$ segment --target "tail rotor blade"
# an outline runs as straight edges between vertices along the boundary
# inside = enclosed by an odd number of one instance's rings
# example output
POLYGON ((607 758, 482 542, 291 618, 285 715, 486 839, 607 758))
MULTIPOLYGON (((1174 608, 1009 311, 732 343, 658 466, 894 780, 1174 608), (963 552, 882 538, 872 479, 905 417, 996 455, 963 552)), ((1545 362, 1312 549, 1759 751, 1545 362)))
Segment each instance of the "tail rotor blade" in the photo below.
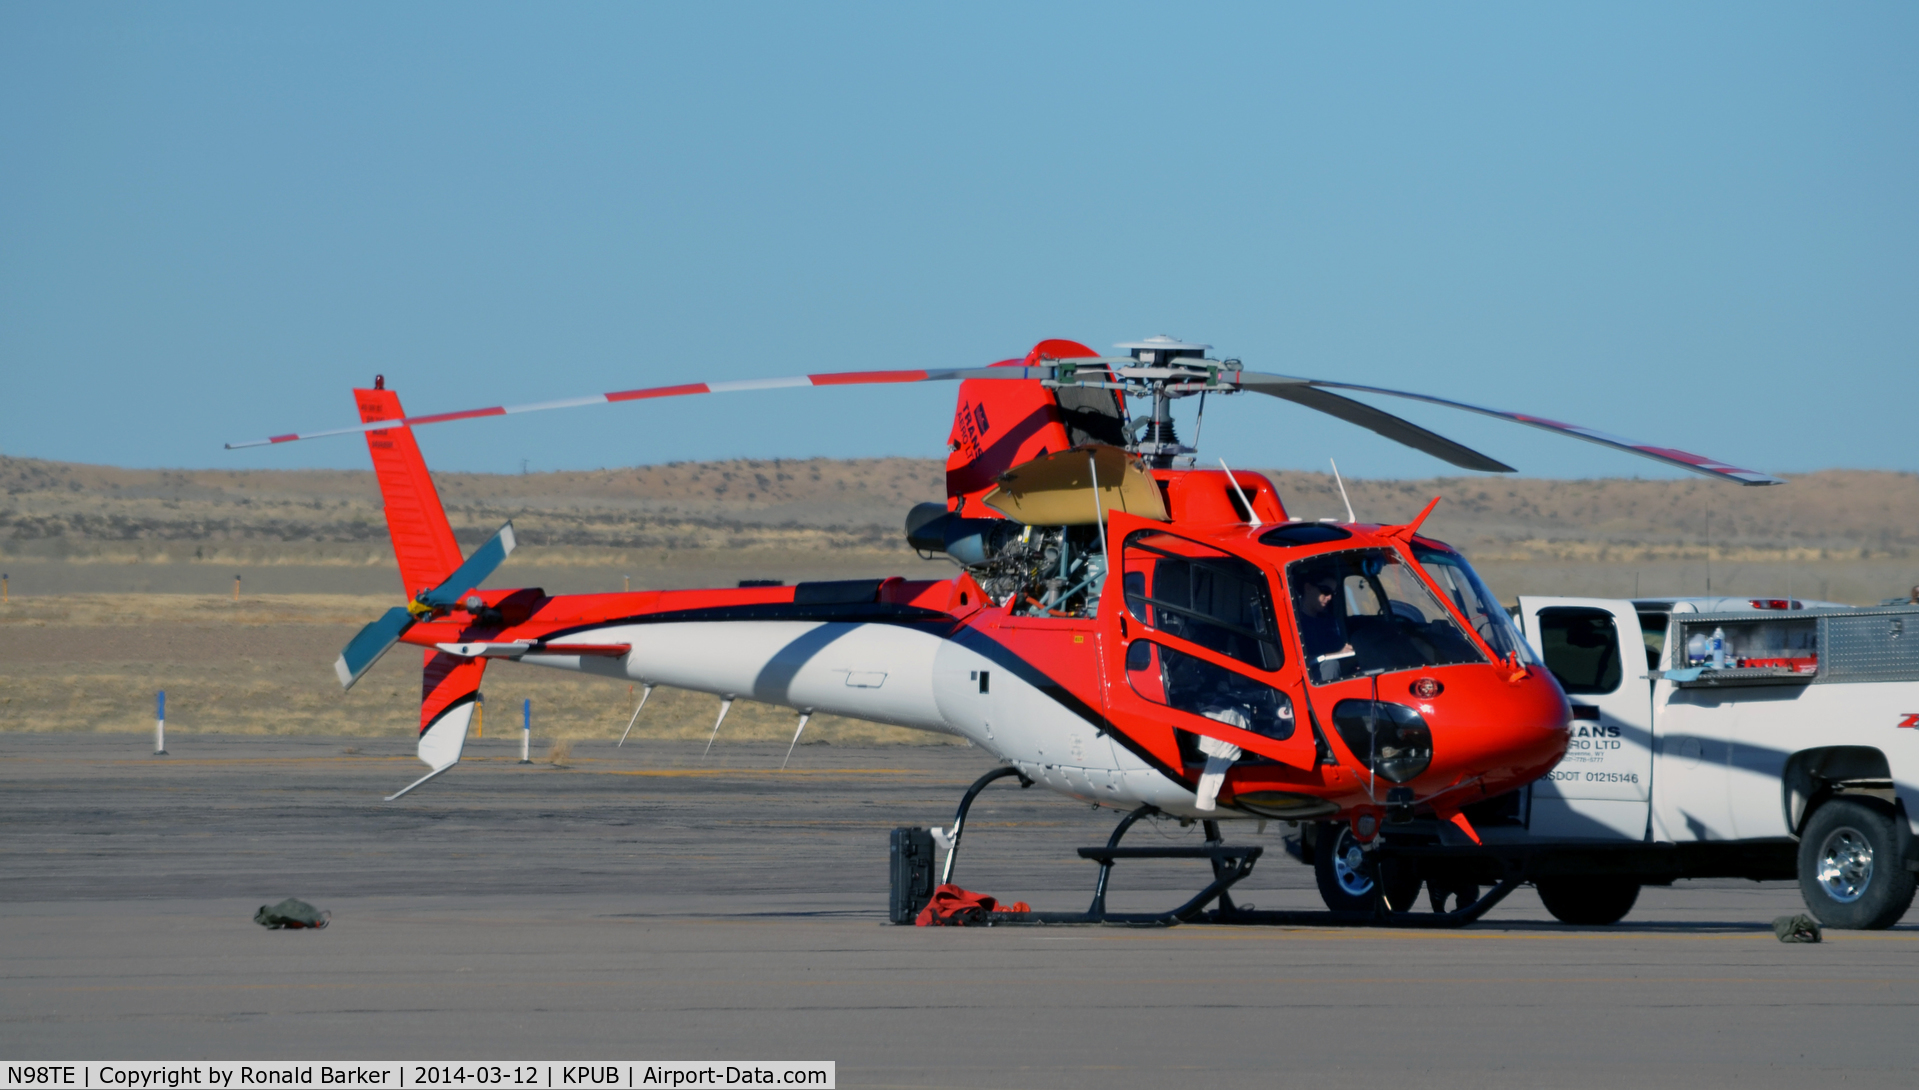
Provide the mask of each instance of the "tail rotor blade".
POLYGON ((517 542, 510 520, 490 539, 473 553, 438 586, 422 594, 419 599, 423 604, 439 608, 447 608, 457 604, 461 594, 483 582, 506 558, 515 549, 517 542))
POLYGON ((335 669, 344 690, 349 690, 400 638, 414 624, 414 617, 406 607, 394 607, 366 626, 346 645, 336 662, 335 669))
POLYGON ((415 609, 424 606, 444 609, 457 604, 460 593, 479 584, 499 566, 517 546, 512 525, 509 521, 487 542, 478 549, 437 587, 421 594, 414 609, 394 607, 361 630, 344 649, 334 665, 343 689, 350 689, 416 622, 415 609))

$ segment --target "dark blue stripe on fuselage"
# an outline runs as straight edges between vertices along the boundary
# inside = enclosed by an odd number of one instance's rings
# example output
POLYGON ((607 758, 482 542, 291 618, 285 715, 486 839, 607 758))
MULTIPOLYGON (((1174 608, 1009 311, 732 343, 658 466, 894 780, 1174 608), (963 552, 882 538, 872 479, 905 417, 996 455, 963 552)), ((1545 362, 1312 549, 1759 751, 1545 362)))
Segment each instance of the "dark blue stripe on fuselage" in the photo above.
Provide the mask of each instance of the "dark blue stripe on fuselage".
POLYGON ((806 621, 824 623, 889 624, 919 629, 956 643, 984 657, 1042 693, 1095 728, 1098 733, 1109 735, 1147 764, 1175 782, 1191 786, 1182 769, 1172 767, 1114 725, 1099 709, 979 628, 963 624, 944 612, 910 606, 882 603, 823 605, 791 603, 765 603, 712 607, 630 616, 557 631, 544 637, 544 643, 620 625, 643 624, 766 621, 806 621))

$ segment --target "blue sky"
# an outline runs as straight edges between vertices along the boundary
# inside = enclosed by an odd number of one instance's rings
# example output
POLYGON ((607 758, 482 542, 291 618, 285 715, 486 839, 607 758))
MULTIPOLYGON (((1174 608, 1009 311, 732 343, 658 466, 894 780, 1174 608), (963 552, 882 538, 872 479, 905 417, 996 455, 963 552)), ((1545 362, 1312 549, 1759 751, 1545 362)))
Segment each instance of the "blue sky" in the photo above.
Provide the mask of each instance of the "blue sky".
MULTIPOLYGON (((1785 474, 1835 466, 1919 470, 1919 203, 1919 8, 1909 4, 903 5, 0 4, 0 453, 134 466, 365 466, 356 438, 226 453, 221 442, 353 422, 348 388, 382 371, 416 413, 674 382, 843 369, 979 365, 1061 336, 1100 346, 1162 332, 1211 343, 1255 369, 1405 388, 1556 417, 1785 474)), ((740 394, 446 425, 421 432, 433 466, 516 472, 739 456, 941 455, 951 387, 740 394)), ((1245 397, 1208 407, 1204 454, 1247 465, 1340 468, 1361 476, 1432 476, 1445 465, 1293 406, 1245 397)), ((1385 404, 1538 476, 1670 476, 1650 462, 1471 416, 1385 404)))

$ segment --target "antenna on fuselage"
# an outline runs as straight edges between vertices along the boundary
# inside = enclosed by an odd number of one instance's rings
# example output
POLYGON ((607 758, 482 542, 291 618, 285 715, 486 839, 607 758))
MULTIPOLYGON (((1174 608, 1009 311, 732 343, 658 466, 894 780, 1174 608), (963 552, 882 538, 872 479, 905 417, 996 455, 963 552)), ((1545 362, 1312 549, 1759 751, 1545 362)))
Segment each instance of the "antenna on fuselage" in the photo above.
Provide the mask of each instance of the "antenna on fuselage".
POLYGON ((1104 518, 1099 496, 1099 488, 1097 474, 1097 450, 1089 450, 1089 470, 1096 517, 1095 525, 1102 558, 1107 558, 1107 554, 1104 529, 1104 518))
POLYGON ((785 770, 799 739, 813 712, 810 707, 801 711, 798 724, 787 754, 781 765, 781 771, 785 770))
POLYGON ((1348 514, 1348 523, 1352 524, 1357 522, 1351 503, 1334 459, 1329 458, 1329 463, 1332 467, 1333 473, 1348 514))
POLYGON ((620 741, 616 744, 616 748, 622 747, 630 732, 637 720, 655 686, 650 683, 646 683, 639 702, 620 741))
POLYGON ((1247 512, 1248 519, 1252 527, 1258 528, 1264 524, 1258 517, 1242 488, 1223 458, 1219 458, 1219 462, 1233 488, 1247 512))

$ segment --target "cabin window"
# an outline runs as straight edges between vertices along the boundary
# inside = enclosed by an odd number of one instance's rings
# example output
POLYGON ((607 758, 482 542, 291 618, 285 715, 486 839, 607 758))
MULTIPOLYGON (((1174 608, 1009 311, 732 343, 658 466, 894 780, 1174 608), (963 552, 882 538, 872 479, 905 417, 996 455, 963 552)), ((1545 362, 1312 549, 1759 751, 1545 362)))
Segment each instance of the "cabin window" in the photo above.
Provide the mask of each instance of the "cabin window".
POLYGON ((1265 573, 1257 565, 1217 549, 1159 531, 1140 531, 1128 536, 1123 551, 1123 587, 1127 609, 1138 621, 1169 635, 1263 670, 1278 670, 1283 663, 1271 593, 1265 573))
POLYGON ((1128 644, 1126 660, 1128 680, 1136 694, 1149 701, 1278 740, 1290 739, 1296 726, 1290 698, 1283 692, 1246 675, 1169 646, 1141 639, 1128 644))
POLYGON ((1546 666, 1568 694, 1605 694, 1617 691, 1624 677, 1616 622, 1612 614, 1604 609, 1585 607, 1552 607, 1540 610, 1538 615, 1541 650, 1546 666))
POLYGON ((1309 677, 1317 684, 1373 674, 1433 666, 1484 662, 1486 658, 1412 569, 1392 549, 1376 548, 1323 554, 1288 565, 1287 574, 1309 677))
POLYGON ((1351 538, 1351 532, 1337 526, 1323 523, 1288 523, 1263 533, 1259 539, 1261 544, 1271 547, 1286 548, 1321 544, 1351 538))
POLYGON ((1414 556, 1461 617, 1465 618, 1482 640, 1501 658, 1516 654, 1522 663, 1536 662, 1535 655, 1514 624, 1509 614, 1487 588, 1470 565, 1459 554, 1414 543, 1414 556))

